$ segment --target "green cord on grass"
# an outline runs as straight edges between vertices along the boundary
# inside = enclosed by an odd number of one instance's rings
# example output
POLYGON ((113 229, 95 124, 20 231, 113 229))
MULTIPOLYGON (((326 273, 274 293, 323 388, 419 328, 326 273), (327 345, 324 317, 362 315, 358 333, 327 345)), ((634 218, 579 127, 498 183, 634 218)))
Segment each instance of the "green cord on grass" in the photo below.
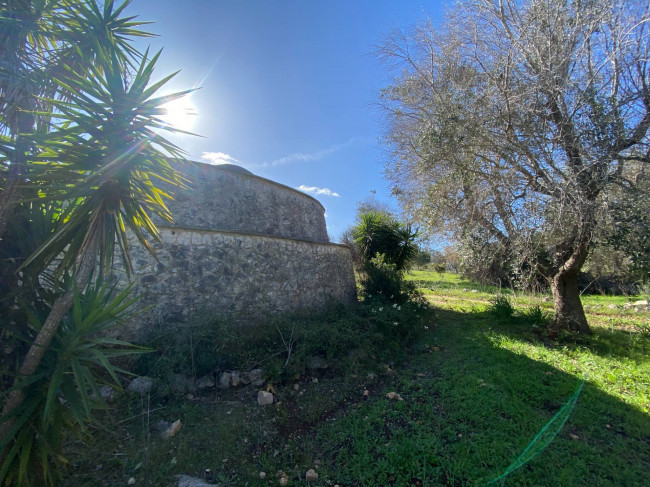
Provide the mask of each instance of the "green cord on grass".
POLYGON ((576 403, 584 384, 584 380, 582 380, 573 394, 565 404, 537 434, 516 460, 500 475, 487 483, 488 486, 495 485, 500 481, 502 481, 513 472, 527 463, 540 453, 552 442, 562 429, 569 417, 576 403))

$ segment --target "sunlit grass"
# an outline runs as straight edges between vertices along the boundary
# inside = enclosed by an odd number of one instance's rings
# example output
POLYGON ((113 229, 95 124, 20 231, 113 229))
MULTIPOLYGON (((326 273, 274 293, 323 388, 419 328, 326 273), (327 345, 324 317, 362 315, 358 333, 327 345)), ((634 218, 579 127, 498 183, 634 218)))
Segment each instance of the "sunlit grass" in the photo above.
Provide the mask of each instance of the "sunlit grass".
MULTIPOLYGON (((278 485, 280 470, 289 476, 289 485, 306 485, 305 470, 315 468, 320 480, 309 485, 394 486, 483 485, 503 473, 585 380, 583 390, 563 429, 539 455, 507 477, 505 485, 536 485, 645 486, 650 465, 650 350, 649 313, 619 308, 633 298, 586 298, 588 319, 595 333, 589 337, 570 336, 558 341, 546 336, 544 321, 553 310, 548 297, 478 286, 456 275, 414 271, 410 274, 437 309, 427 322, 423 338, 411 346, 404 345, 406 359, 391 353, 372 353, 373 369, 356 368, 344 374, 304 370, 285 385, 276 384, 277 404, 263 409, 256 405, 255 389, 216 390, 195 399, 174 398, 154 405, 150 421, 183 419, 183 429, 175 439, 163 441, 149 433, 147 404, 131 400, 127 411, 117 412, 109 438, 95 437, 89 447, 97 457, 85 458, 85 471, 79 469, 75 478, 89 480, 74 485, 100 485, 87 479, 97 478, 96 464, 103 463, 103 485, 124 485, 130 476, 142 481, 144 468, 150 469, 149 482, 163 482, 180 473, 197 476, 210 467, 222 484, 259 486, 278 485), (499 292, 508 298, 514 313, 499 313, 494 301, 499 292), (404 401, 389 400, 386 393, 398 392, 404 401)), ((390 308, 391 320, 400 320, 399 310, 390 308)))
POLYGON ((628 404, 635 406, 650 415, 650 361, 647 354, 633 353, 634 345, 632 338, 627 352, 632 352, 632 357, 611 353, 604 355, 600 355, 587 345, 560 345, 556 347, 549 347, 541 343, 530 342, 503 334, 492 332, 487 332, 486 337, 495 346, 549 365, 557 369, 589 382, 600 389, 628 404))

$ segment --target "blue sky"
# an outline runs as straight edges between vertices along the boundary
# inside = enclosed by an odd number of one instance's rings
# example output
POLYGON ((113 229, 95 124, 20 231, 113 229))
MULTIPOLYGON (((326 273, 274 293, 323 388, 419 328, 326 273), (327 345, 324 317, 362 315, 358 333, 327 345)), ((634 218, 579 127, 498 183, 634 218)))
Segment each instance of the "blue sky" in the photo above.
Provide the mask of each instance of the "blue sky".
POLYGON ((245 167, 255 174, 310 193, 325 205, 329 237, 334 240, 355 220, 355 203, 373 195, 381 201, 390 201, 389 190, 382 174, 386 156, 379 143, 383 130, 381 113, 375 106, 379 89, 390 82, 389 75, 372 54, 373 49, 390 30, 408 27, 427 16, 438 20, 445 6, 443 1, 369 1, 316 1, 134 0, 128 11, 142 20, 155 22, 148 28, 161 37, 146 41, 154 49, 164 48, 156 73, 160 77, 180 69, 181 73, 169 85, 176 90, 197 86, 202 88, 190 97, 196 111, 192 131, 203 136, 175 139, 195 160, 230 161, 245 167))

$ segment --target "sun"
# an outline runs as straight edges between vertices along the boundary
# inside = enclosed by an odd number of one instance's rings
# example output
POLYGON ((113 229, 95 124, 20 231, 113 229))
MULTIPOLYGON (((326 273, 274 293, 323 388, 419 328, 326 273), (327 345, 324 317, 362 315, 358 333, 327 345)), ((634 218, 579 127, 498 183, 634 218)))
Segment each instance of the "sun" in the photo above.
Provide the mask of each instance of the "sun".
POLYGON ((170 102, 161 106, 166 109, 166 113, 160 117, 163 121, 176 128, 185 131, 192 131, 197 117, 197 110, 191 99, 191 96, 188 95, 170 102))

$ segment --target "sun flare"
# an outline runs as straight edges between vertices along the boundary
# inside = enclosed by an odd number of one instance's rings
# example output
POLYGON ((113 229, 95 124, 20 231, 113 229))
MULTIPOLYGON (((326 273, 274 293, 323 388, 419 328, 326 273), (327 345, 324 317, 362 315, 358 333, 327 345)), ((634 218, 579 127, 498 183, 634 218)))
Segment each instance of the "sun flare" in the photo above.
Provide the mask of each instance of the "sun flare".
POLYGON ((185 131, 192 131, 197 117, 197 111, 195 106, 192 102, 190 96, 186 96, 170 102, 161 107, 166 109, 166 113, 160 117, 163 121, 176 128, 185 131))

